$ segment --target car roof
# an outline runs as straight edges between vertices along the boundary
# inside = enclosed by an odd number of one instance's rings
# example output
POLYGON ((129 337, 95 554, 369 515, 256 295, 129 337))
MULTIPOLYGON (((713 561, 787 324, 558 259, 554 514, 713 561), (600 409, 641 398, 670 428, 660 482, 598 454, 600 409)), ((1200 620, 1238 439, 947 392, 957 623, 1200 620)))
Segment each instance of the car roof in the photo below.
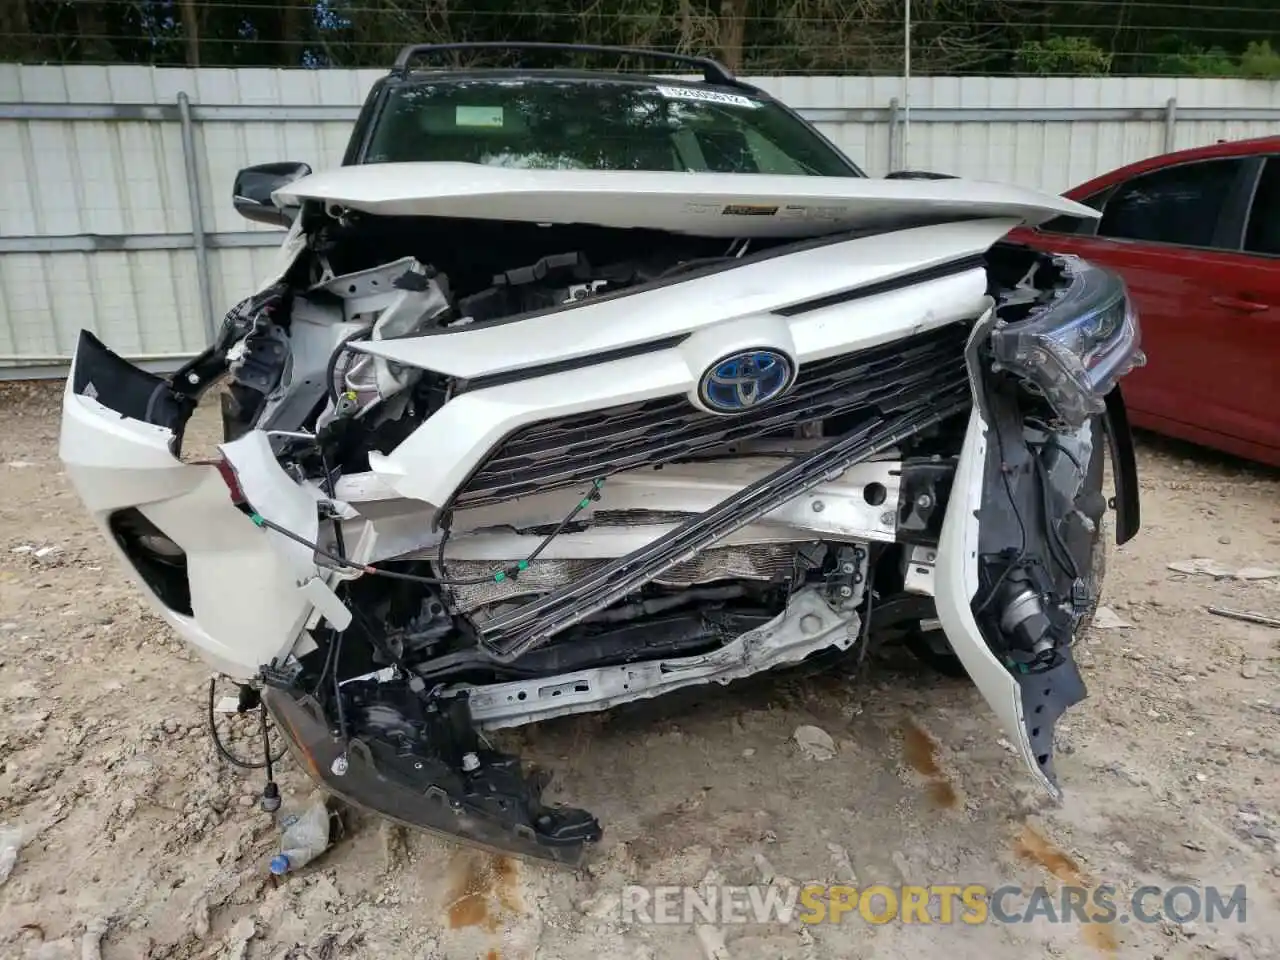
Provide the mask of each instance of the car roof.
POLYGON ((638 72, 555 68, 489 67, 466 68, 449 67, 445 68, 415 68, 403 73, 389 75, 383 82, 394 84, 437 81, 447 83, 479 80, 545 82, 564 81, 644 86, 673 85, 748 96, 764 101, 773 100, 767 92, 745 82, 737 81, 733 84, 713 83, 687 76, 671 75, 657 75, 638 72))
POLYGON ((1110 171, 1077 186, 1066 192, 1065 196, 1074 199, 1080 199, 1107 187, 1140 174, 1185 163, 1213 159, 1250 156, 1274 153, 1280 154, 1280 136, 1272 136, 1222 142, 1158 155, 1110 171))
POLYGON ((568 58, 584 55, 616 58, 624 62, 643 60, 677 65, 686 71, 690 68, 696 69, 708 85, 755 89, 736 78, 730 69, 713 58, 652 48, 539 41, 512 40, 508 41, 466 41, 405 45, 399 52, 391 69, 390 77, 404 77, 415 71, 417 62, 438 62, 441 56, 453 61, 458 54, 491 54, 524 56, 529 55, 568 58))

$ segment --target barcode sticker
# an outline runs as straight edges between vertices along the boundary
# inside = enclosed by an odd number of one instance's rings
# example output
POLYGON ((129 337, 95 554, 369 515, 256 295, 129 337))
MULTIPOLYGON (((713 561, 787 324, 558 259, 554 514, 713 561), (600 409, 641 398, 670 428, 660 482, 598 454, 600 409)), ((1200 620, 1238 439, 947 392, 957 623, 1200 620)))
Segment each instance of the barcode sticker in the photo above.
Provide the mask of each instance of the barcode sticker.
POLYGON ((756 108, 762 105, 758 102, 744 96, 699 88, 679 87, 660 85, 656 88, 659 94, 669 99, 680 99, 716 103, 741 107, 756 108))
POLYGON ((460 105, 455 108, 455 125, 460 126, 470 127, 501 128, 504 124, 503 106, 466 106, 460 105))

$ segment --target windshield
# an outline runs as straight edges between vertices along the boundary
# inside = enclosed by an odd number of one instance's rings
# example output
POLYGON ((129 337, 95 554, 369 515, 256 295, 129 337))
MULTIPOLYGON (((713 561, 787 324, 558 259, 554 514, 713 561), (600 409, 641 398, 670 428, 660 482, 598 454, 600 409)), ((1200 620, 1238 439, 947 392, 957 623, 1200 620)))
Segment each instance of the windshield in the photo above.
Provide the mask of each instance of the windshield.
POLYGON ((798 118, 777 104, 734 93, 672 82, 658 85, 584 80, 541 79, 426 82, 390 88, 367 145, 361 162, 451 161, 520 168, 743 173, 861 177, 861 172, 798 118))

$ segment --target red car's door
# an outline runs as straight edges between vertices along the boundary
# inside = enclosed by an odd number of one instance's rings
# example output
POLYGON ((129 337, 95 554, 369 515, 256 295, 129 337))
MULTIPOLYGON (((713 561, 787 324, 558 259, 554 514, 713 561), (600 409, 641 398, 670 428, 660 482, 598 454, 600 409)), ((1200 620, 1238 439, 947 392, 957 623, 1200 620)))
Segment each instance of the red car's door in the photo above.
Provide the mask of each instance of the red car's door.
POLYGON ((1280 262, 1262 253, 1243 250, 1246 222, 1255 247, 1272 241, 1279 215, 1275 182, 1280 164, 1269 164, 1260 183, 1261 157, 1233 157, 1184 163, 1135 176, 1093 199, 1103 212, 1102 221, 1083 227, 1084 232, 1060 236, 1043 235, 1038 245, 1076 254, 1116 270, 1124 277, 1139 310, 1148 365, 1125 378, 1125 392, 1137 424, 1266 459, 1280 454, 1280 420, 1272 384, 1277 369, 1277 322, 1280 318, 1280 262), (1275 447, 1271 457, 1253 446, 1275 447))

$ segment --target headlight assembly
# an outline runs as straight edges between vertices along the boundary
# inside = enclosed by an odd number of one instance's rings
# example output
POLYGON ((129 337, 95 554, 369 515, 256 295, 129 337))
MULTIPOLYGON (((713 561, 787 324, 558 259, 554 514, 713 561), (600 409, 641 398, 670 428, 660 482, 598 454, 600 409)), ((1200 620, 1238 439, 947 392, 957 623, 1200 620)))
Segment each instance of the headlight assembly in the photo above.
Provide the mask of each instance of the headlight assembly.
POLYGON ((1004 370, 1022 379, 1028 388, 1043 395, 1060 419, 1073 428, 1105 410, 1105 397, 1121 377, 1147 361, 1140 347, 1139 321, 1122 278, 1075 257, 1061 257, 1059 261, 1067 281, 1051 302, 1033 310, 1027 319, 1012 323, 997 323, 991 335, 995 371, 1004 370))

